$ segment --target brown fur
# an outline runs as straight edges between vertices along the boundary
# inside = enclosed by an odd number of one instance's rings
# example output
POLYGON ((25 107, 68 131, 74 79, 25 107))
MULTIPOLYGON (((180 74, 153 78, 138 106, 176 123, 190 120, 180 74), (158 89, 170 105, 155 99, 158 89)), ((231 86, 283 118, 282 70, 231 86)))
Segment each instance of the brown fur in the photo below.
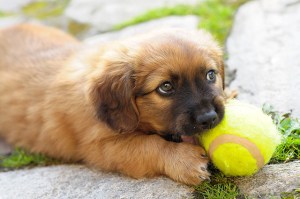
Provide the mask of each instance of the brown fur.
MULTIPOLYGON (((134 178, 149 177, 160 175, 166 175, 174 180, 188 184, 197 184, 210 177, 206 167, 208 160, 203 149, 199 146, 184 142, 178 143, 167 141, 162 137, 167 133, 175 134, 182 131, 182 125, 189 122, 187 113, 178 113, 178 117, 174 118, 174 98, 158 96, 156 89, 163 81, 168 80, 175 76, 179 89, 188 83, 189 94, 197 99, 194 103, 202 109, 209 106, 208 97, 214 95, 213 102, 222 112, 224 99, 223 88, 224 73, 223 69, 222 54, 218 47, 208 34, 200 31, 188 32, 181 30, 165 30, 130 39, 101 46, 86 47, 70 36, 55 29, 41 26, 25 24, 5 29, 0 31, 0 135, 10 143, 37 152, 43 153, 53 157, 71 161, 82 161, 103 170, 120 172, 134 178), (218 71, 216 82, 200 89, 199 84, 194 82, 197 74, 204 74, 210 67, 218 71)), ((178 99, 179 106, 186 107, 182 99, 178 99)))

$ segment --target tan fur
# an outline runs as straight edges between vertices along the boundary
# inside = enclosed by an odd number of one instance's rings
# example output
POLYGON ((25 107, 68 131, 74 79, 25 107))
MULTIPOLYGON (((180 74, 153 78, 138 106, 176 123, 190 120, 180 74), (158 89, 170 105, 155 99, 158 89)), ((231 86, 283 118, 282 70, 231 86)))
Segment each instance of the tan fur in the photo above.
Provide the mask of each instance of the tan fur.
MULTIPOLYGON (((188 143, 176 143, 167 141, 156 134, 148 135, 148 132, 166 130, 170 121, 170 100, 160 97, 153 91, 161 81, 168 77, 170 70, 194 78, 194 68, 200 64, 217 68, 220 72, 217 78, 216 86, 222 90, 223 84, 223 72, 222 53, 209 35, 203 32, 196 32, 189 34, 182 31, 182 35, 187 34, 182 41, 177 39, 176 34, 171 31, 154 33, 144 36, 93 48, 87 48, 83 46, 74 38, 53 28, 26 24, 6 29, 0 31, 0 136, 4 137, 9 143, 37 152, 69 161, 82 161, 103 170, 120 172, 135 178, 165 175, 177 181, 194 185, 209 177, 209 173, 205 170, 208 160, 202 148, 188 143), (97 110, 107 108, 109 116, 106 121, 97 119, 97 110), (140 90, 149 91, 148 95, 135 97, 130 95, 140 90), (187 44, 183 44, 188 48, 182 49, 180 43, 187 40, 187 44), (199 46, 201 52, 199 56, 194 56, 199 46), (164 40, 165 46, 161 46, 157 40, 164 40)), ((223 103, 221 94, 219 103, 223 103)), ((99 117, 107 117, 101 113, 99 117)))

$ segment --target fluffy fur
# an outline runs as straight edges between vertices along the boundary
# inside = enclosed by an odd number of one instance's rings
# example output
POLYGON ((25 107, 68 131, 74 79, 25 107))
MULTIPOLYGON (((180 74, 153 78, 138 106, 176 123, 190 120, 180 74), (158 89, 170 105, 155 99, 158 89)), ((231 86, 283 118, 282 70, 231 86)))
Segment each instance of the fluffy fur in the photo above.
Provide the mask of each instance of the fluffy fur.
POLYGON ((208 160, 202 147, 189 143, 192 136, 216 125, 222 119, 224 112, 223 78, 224 74, 221 51, 210 35, 202 31, 187 31, 176 29, 158 31, 129 39, 99 46, 87 47, 72 37, 53 28, 35 25, 23 24, 0 31, 0 135, 10 143, 30 150, 68 161, 81 161, 105 171, 116 171, 135 178, 165 175, 176 181, 194 185, 210 177, 206 167, 208 160), (165 81, 173 84, 172 92, 166 95, 160 92, 165 81), (216 71, 215 81, 207 81, 208 71, 216 71), (216 113, 212 121, 207 124, 205 117, 210 112, 216 113))

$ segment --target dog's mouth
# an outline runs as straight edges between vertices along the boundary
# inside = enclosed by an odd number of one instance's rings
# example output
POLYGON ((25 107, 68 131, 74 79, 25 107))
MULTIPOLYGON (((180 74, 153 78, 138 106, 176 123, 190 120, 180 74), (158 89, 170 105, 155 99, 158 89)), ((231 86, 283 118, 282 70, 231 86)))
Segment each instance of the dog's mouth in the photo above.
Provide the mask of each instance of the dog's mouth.
POLYGON ((176 143, 183 142, 190 143, 195 145, 199 145, 199 140, 197 135, 188 135, 172 134, 168 134, 163 136, 167 141, 178 142, 176 143))
POLYGON ((197 136, 195 135, 190 136, 184 135, 181 136, 182 142, 185 142, 190 143, 195 145, 199 145, 199 140, 197 136))

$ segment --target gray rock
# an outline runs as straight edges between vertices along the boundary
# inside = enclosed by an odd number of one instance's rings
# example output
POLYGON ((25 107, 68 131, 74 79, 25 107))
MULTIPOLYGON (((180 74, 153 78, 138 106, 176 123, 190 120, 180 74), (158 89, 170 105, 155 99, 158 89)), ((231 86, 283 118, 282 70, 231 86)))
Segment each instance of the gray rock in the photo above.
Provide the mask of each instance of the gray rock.
POLYGON ((1 18, 0 23, 0 28, 3 28, 14 25, 25 22, 27 20, 23 17, 19 16, 9 16, 11 17, 7 17, 1 18))
POLYGON ((59 166, 55 166, 36 168, 25 170, 20 170, 0 173, 0 199, 10 199, 14 198, 27 199, 50 198, 67 198, 72 199, 81 198, 90 199, 123 198, 159 198, 164 199, 168 198, 172 199, 177 198, 191 198, 193 189, 192 188, 175 182, 163 177, 159 177, 152 179, 145 179, 137 180, 125 177, 117 174, 105 173, 78 165, 63 165, 59 166))
POLYGON ((249 196, 260 197, 264 198, 270 196, 280 196, 281 193, 286 192, 291 192, 296 189, 300 187, 300 161, 296 161, 289 163, 284 164, 268 165, 266 166, 260 171, 252 177, 248 177, 238 178, 235 180, 241 192, 249 196))
MULTIPOLYGON (((18 198, 22 199, 49 198, 104 198, 171 198, 191 198, 193 190, 192 187, 177 183, 164 177, 159 177, 151 179, 146 179, 136 180, 118 174, 106 173, 91 169, 81 165, 62 165, 56 166, 44 167, 6 172, 0 172, 0 198, 5 199, 18 198)), ((300 160, 286 164, 270 165, 265 166, 260 172, 251 177, 236 178, 235 181, 242 192, 248 196, 261 197, 279 195, 283 192, 289 192, 300 187, 300 160)))
POLYGON ((258 0, 256 1, 251 1, 241 7, 236 15, 234 25, 231 34, 227 41, 227 49, 229 56, 228 64, 230 70, 236 70, 236 77, 229 87, 232 89, 237 89, 239 93, 239 99, 247 101, 260 106, 264 103, 268 103, 274 105, 276 109, 284 112, 292 110, 295 116, 300 117, 300 39, 299 35, 300 29, 300 3, 296 0, 258 0))
POLYGON ((8 4, 8 2, 3 0, 4 1, 0 1, 0 9, 1 11, 10 12, 16 12, 20 11, 22 7, 32 2, 36 1, 38 0, 10 0, 8 4))
POLYGON ((196 30, 199 22, 199 17, 191 15, 188 16, 172 16, 146 22, 125 28, 120 31, 104 33, 91 37, 85 40, 85 43, 94 45, 115 40, 121 39, 132 36, 133 35, 148 32, 156 29, 163 28, 170 28, 168 27, 181 28, 191 30, 196 30))
POLYGON ((142 14, 151 9, 161 7, 172 6, 180 4, 197 4, 200 0, 159 0, 161 1, 149 0, 138 1, 134 0, 109 0, 111 1, 103 0, 72 0, 65 12, 65 15, 70 18, 81 23, 84 23, 92 25, 92 27, 96 27, 96 31, 104 31, 111 30, 114 25, 121 23, 130 19, 138 15, 142 14))

